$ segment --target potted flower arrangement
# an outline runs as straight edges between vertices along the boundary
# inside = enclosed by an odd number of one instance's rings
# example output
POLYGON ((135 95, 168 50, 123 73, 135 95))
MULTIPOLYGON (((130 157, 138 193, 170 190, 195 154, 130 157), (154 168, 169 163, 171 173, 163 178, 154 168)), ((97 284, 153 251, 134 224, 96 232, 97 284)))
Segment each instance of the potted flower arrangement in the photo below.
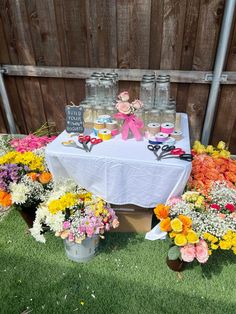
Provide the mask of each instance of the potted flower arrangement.
POLYGON ((129 131, 131 132, 136 140, 141 140, 142 136, 140 132, 140 129, 142 129, 144 125, 143 121, 136 116, 135 112, 143 107, 143 103, 139 100, 137 99, 131 103, 129 101, 129 94, 126 90, 118 95, 118 99, 116 104, 116 108, 120 112, 116 114, 115 113, 114 118, 119 119, 124 121, 121 131, 122 138, 123 140, 127 140, 128 139, 129 131))
POLYGON ((160 219, 160 230, 165 232, 171 240, 173 244, 168 253, 169 260, 180 260, 186 262, 192 262, 196 260, 200 263, 206 263, 210 255, 216 250, 232 250, 236 255, 236 189, 228 186, 226 182, 222 182, 216 181, 208 192, 207 196, 203 196, 200 192, 192 191, 188 191, 179 198, 170 199, 166 205, 158 204, 154 211, 158 219, 160 219))
POLYGON ((8 137, 8 140, 1 141, 2 146, 1 147, 4 152, 0 158, 0 206, 6 208, 13 207, 20 211, 22 216, 31 228, 35 216, 35 210, 39 203, 44 200, 45 195, 50 191, 51 187, 52 176, 48 170, 45 162, 44 153, 44 145, 53 139, 44 136, 43 139, 33 135, 30 135, 23 138, 18 138, 12 139, 12 137, 8 137))
MULTIPOLYGON (((195 142, 193 149, 194 156, 193 167, 188 186, 191 190, 186 192, 180 197, 171 198, 165 205, 160 204, 153 210, 160 221, 160 230, 165 233, 171 241, 172 245, 168 253, 168 261, 178 261, 181 265, 181 261, 189 263, 195 260, 202 264, 206 263, 214 251, 219 250, 230 250, 236 255, 236 161, 229 158, 230 154, 226 149, 225 144, 220 141, 217 147, 209 146, 205 147, 199 142, 195 142)), ((173 267, 173 262, 168 262, 169 267, 173 267)), ((179 267, 175 265, 175 271, 179 267)))
POLYGON ((69 259, 79 262, 83 262, 89 260, 95 255, 98 245, 99 238, 103 238, 104 233, 112 228, 118 227, 119 223, 114 211, 105 201, 82 188, 76 185, 73 181, 70 180, 65 182, 59 181, 54 184, 54 187, 49 196, 38 208, 35 221, 31 232, 37 241, 45 242, 45 236, 41 233, 42 229, 42 224, 44 223, 58 236, 64 239, 66 253, 69 259))

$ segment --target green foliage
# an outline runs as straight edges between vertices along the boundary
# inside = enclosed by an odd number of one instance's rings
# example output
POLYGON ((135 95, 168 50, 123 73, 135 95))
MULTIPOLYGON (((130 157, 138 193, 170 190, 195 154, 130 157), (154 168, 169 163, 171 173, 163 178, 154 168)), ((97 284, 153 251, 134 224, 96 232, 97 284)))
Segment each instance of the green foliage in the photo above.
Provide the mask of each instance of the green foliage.
POLYGON ((175 260, 179 258, 180 258, 180 250, 178 246, 172 246, 168 251, 168 256, 169 260, 175 260))

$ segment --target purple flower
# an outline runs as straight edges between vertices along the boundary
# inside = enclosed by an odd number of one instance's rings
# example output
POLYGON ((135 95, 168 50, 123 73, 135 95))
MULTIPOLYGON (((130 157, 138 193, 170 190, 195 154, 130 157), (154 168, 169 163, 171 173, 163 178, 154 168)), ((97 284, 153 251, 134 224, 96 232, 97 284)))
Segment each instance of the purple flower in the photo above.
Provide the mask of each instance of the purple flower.
POLYGON ((17 164, 6 164, 0 166, 0 190, 7 191, 8 189, 9 184, 12 182, 18 182, 22 174, 25 174, 28 169, 26 171, 25 167, 18 166, 17 164))

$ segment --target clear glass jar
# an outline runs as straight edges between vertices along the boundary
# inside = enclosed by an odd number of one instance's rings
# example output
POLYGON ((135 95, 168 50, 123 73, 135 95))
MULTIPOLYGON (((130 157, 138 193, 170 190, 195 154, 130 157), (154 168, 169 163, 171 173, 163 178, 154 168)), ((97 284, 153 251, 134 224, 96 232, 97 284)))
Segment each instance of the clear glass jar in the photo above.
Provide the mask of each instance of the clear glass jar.
POLYGON ((106 112, 104 113, 112 117, 113 121, 114 119, 114 114, 118 113, 118 111, 115 106, 109 106, 105 108, 105 110, 106 112))
POLYGON ((82 105, 84 109, 84 116, 83 114, 84 120, 84 127, 87 128, 91 128, 93 125, 93 106, 85 103, 86 102, 79 104, 82 105))
POLYGON ((113 100, 115 101, 117 97, 118 93, 118 74, 114 72, 109 72, 111 73, 107 73, 106 72, 105 77, 109 78, 113 80, 113 100))
POLYGON ((106 108, 104 106, 98 105, 100 106, 95 106, 93 109, 93 122, 95 122, 98 117, 98 116, 106 114, 106 108))
POLYGON ((96 105, 98 97, 98 92, 99 80, 96 78, 88 78, 87 80, 86 78, 85 88, 86 100, 92 102, 96 105))
POLYGON ((162 115, 162 123, 167 123, 167 122, 175 124, 176 116, 176 111, 173 109, 166 109, 168 110, 163 110, 162 115))
POLYGON ((155 81, 153 80, 142 80, 140 84, 140 97, 139 97, 141 101, 142 101, 144 105, 144 109, 149 109, 153 108, 154 102, 155 85, 155 81))
POLYGON ((101 88, 101 95, 100 100, 102 105, 105 106, 110 106, 113 102, 113 98, 114 92, 113 88, 114 84, 113 83, 113 79, 104 77, 100 80, 101 88))
POLYGON ((147 126, 150 120, 150 110, 145 110, 145 108, 142 112, 142 119, 143 121, 145 126, 147 126))
POLYGON ((155 108, 164 110, 167 109, 168 103, 169 103, 170 93, 170 76, 168 75, 159 75, 156 81, 155 100, 155 108))
POLYGON ((149 113, 149 119, 147 124, 150 123, 157 123, 161 124, 162 122, 162 111, 157 109, 152 109, 154 110, 150 110, 149 113))

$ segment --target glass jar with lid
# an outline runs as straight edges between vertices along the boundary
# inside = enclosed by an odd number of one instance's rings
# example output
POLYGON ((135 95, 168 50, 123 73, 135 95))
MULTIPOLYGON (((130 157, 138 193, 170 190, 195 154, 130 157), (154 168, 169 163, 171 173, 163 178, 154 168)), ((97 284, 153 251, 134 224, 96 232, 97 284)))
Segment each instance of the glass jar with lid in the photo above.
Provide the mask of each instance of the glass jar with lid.
POLYGON ((170 93, 170 76, 168 75, 159 75, 156 81, 155 100, 155 107, 158 109, 163 109, 163 110, 167 109, 168 103, 169 103, 170 93))
POLYGON ((150 79, 145 79, 141 81, 140 86, 140 99, 143 103, 144 105, 144 109, 149 109, 153 108, 154 102, 155 85, 155 81, 150 79))
POLYGON ((113 88, 114 84, 113 83, 113 79, 106 77, 105 77, 100 80, 101 87, 101 91, 100 100, 102 105, 103 103, 103 106, 110 106, 113 102, 113 97, 114 93, 113 88))
POLYGON ((87 100, 95 104, 95 106, 98 98, 98 92, 99 80, 96 78, 89 78, 87 79, 86 80, 85 86, 86 100, 87 100))

